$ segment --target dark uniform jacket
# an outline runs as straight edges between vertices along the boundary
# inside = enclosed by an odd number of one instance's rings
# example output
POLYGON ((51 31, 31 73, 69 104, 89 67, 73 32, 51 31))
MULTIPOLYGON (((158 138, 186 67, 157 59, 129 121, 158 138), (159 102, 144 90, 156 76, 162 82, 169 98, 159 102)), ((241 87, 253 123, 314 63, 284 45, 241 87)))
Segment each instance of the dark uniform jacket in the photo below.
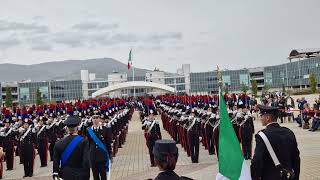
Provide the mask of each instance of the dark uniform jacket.
MULTIPOLYGON (((88 135, 89 147, 89 159, 91 163, 105 162, 106 160, 105 153, 95 142, 91 137, 92 136, 88 135)), ((94 127, 90 127, 98 138, 99 138, 101 142, 103 142, 107 149, 110 157, 111 149, 112 138, 112 134, 111 129, 104 126, 100 126, 95 128, 94 127)))
MULTIPOLYGON (((281 126, 277 123, 272 123, 267 126, 266 129, 262 130, 265 134, 269 140, 272 147, 279 161, 284 168, 289 170, 293 169, 295 174, 295 179, 298 180, 300 172, 300 162, 299 151, 297 145, 296 139, 294 133, 289 129, 281 126)), ((264 142, 258 133, 255 137, 256 139, 256 147, 254 156, 251 165, 251 172, 253 180, 259 179, 264 180, 276 180, 280 179, 279 176, 280 173, 278 168, 276 168, 272 159, 268 151, 264 142)))
POLYGON ((82 140, 77 146, 74 150, 65 164, 61 170, 60 167, 60 159, 62 154, 68 145, 72 140, 75 136, 76 135, 70 135, 55 143, 54 149, 53 170, 54 173, 59 173, 59 177, 66 180, 89 180, 90 176, 90 172, 88 160, 88 145, 87 140, 82 140))
POLYGON ((191 178, 183 177, 178 176, 174 171, 162 171, 164 172, 160 172, 156 178, 153 180, 192 180, 191 178))

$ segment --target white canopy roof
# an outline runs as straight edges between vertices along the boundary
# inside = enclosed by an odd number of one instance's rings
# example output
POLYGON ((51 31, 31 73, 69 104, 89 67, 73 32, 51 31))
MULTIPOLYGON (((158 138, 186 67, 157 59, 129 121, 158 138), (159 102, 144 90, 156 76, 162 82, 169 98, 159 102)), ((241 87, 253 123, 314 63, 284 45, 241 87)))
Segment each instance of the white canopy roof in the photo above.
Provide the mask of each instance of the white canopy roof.
POLYGON ((174 93, 175 92, 175 88, 168 86, 168 85, 151 82, 141 81, 132 81, 128 82, 120 83, 113 85, 109 86, 96 91, 92 95, 93 98, 103 96, 111 92, 123 89, 134 88, 132 87, 139 88, 151 88, 160 89, 166 91, 170 93, 174 93))

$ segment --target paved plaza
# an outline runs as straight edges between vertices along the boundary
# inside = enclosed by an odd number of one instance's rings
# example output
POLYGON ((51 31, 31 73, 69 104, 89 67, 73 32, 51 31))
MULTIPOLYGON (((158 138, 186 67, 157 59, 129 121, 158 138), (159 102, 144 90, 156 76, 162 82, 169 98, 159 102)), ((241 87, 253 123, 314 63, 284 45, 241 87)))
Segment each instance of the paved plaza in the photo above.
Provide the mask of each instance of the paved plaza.
MULTIPOLYGON (((154 178, 159 172, 158 168, 154 167, 150 167, 149 157, 142 129, 141 128, 141 123, 137 112, 135 112, 129 126, 129 131, 126 143, 119 151, 116 158, 114 160, 112 168, 111 179, 116 180, 139 180, 143 179, 154 178)), ((316 132, 312 132, 298 128, 296 123, 289 123, 282 124, 293 130, 296 135, 301 155, 301 174, 300 179, 307 180, 313 180, 320 179, 320 173, 319 169, 320 159, 320 131, 316 132)), ((205 150, 203 146, 200 146, 199 164, 192 164, 190 159, 181 147, 181 145, 178 145, 179 149, 179 158, 176 170, 177 174, 182 175, 201 180, 210 180, 214 179, 217 172, 217 159, 215 155, 209 156, 207 150, 205 150)), ((34 175, 36 177, 25 179, 37 179, 42 180, 51 179, 52 168, 52 164, 51 162, 47 168, 39 168, 39 158, 37 155, 36 159, 34 175)), ((16 158, 16 168, 12 171, 5 171, 3 179, 20 179, 23 175, 23 166, 18 163, 20 159, 16 158)), ((256 131, 262 128, 260 122, 256 120, 255 125, 256 131)), ((162 130, 162 134, 163 138, 171 138, 166 131, 162 130)))

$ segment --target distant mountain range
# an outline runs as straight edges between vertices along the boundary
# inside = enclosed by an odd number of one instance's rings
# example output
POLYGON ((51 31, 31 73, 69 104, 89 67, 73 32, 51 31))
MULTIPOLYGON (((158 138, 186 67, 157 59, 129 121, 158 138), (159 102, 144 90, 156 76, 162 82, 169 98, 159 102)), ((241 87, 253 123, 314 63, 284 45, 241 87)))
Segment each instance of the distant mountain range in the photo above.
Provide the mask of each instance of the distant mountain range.
MULTIPOLYGON (((114 59, 110 58, 102 58, 98 59, 78 60, 70 60, 50 62, 43 63, 30 65, 23 65, 4 63, 6 64, 0 64, 0 81, 3 82, 19 81, 26 80, 36 81, 55 80, 61 79, 68 80, 75 80, 80 79, 80 69, 89 70, 90 73, 96 73, 96 78, 103 78, 107 79, 107 75, 115 71, 119 72, 123 72, 127 73, 129 77, 132 76, 132 70, 127 70, 127 64, 122 63, 114 59)), ((143 69, 135 68, 135 76, 145 76, 145 72, 149 70, 143 69)))

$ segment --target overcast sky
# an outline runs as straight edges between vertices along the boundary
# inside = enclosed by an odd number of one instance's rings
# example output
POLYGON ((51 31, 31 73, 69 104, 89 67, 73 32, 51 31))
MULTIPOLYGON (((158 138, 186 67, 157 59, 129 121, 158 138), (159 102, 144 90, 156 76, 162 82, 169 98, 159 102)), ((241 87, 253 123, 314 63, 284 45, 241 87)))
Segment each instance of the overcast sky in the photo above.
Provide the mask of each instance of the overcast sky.
POLYGON ((190 63, 193 72, 214 70, 217 64, 224 68, 232 69, 271 65, 287 62, 287 57, 292 48, 320 48, 320 0, 266 0, 262 1, 254 0, 106 0, 1 0, 0 11, 0 63, 32 64, 44 62, 72 59, 83 59, 109 57, 127 63, 129 49, 133 49, 134 66, 151 69, 157 67, 163 70, 174 72, 184 63, 190 63))

